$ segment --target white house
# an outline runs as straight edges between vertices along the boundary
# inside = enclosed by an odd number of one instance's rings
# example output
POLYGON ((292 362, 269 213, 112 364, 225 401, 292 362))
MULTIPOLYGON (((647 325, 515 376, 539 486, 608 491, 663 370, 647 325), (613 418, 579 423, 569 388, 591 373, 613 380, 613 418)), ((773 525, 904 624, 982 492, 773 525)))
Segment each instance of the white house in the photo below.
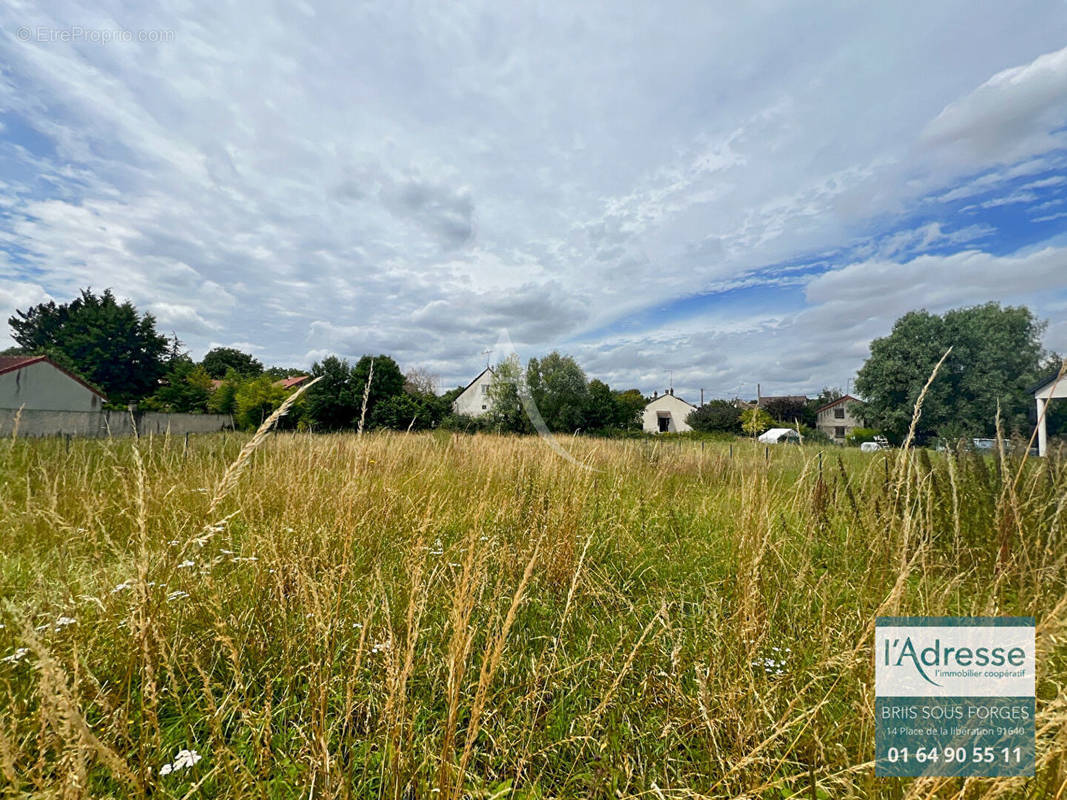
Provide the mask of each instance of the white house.
POLYGON ((59 411, 100 411, 107 397, 79 377, 61 367, 46 356, 0 356, 0 409, 15 409, 59 411))
POLYGON ((471 381, 455 399, 452 405, 454 413, 468 416, 477 417, 487 412, 491 403, 488 392, 494 373, 490 367, 486 367, 480 374, 471 381))
POLYGON ((1057 372, 1032 388, 1036 403, 1038 434, 1038 447, 1039 455, 1045 456, 1047 451, 1047 434, 1046 417, 1048 404, 1054 399, 1067 399, 1067 375, 1062 376, 1057 372))
POLYGON ((836 444, 844 444, 847 435, 856 428, 861 426, 861 422, 853 413, 854 404, 862 402, 850 395, 845 395, 822 406, 816 410, 816 427, 832 439, 836 444))
POLYGON ((685 432, 692 430, 685 420, 697 408, 673 394, 673 388, 662 395, 654 395, 652 400, 646 404, 643 413, 643 430, 650 433, 685 432))

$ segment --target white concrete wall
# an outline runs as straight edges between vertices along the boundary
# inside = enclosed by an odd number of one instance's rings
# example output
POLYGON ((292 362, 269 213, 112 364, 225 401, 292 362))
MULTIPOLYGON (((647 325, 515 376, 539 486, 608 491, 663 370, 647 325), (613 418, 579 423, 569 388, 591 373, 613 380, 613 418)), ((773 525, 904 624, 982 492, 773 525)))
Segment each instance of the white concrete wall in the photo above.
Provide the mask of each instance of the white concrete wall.
POLYGON ((49 363, 41 361, 0 375, 0 409, 16 409, 23 407, 28 410, 69 411, 98 411, 103 403, 99 397, 83 385, 49 363))
POLYGON ((458 414, 475 417, 487 413, 491 404, 487 393, 494 374, 489 370, 485 370, 477 377, 471 385, 466 388, 464 392, 457 396, 453 403, 453 411, 458 414))
POLYGON ((11 437, 18 417, 17 437, 31 437, 59 435, 98 437, 133 435, 135 426, 139 435, 158 434, 183 435, 187 433, 211 433, 233 428, 230 415, 212 414, 174 414, 151 412, 132 415, 127 411, 96 411, 88 412, 33 410, 0 409, 0 437, 11 437))
POLYGON ((694 406, 673 395, 664 394, 649 402, 643 412, 643 431, 651 433, 656 433, 660 432, 658 420, 662 412, 668 416, 668 432, 685 432, 693 430, 686 422, 688 415, 695 410, 694 406))
POLYGON ((835 443, 844 444, 846 435, 856 428, 862 426, 862 421, 851 413, 850 405, 856 401, 846 401, 830 408, 824 409, 817 414, 817 428, 831 438, 835 443), (844 409, 844 417, 840 419, 835 416, 835 409, 844 409), (844 427, 844 435, 838 437, 835 430, 839 427, 844 427))

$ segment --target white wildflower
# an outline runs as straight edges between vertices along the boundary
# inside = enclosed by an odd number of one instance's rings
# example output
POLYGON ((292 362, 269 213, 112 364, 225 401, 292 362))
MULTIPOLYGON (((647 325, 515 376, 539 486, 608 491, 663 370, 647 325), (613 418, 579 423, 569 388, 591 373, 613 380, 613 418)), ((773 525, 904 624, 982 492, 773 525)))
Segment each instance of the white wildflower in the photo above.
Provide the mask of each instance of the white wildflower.
POLYGON ((126 581, 119 584, 112 589, 110 593, 113 594, 128 590, 132 587, 130 581, 126 581))
POLYGON ((160 775, 164 776, 179 770, 190 768, 203 758, 194 750, 187 750, 183 749, 178 752, 173 763, 163 765, 160 769, 160 775))
POLYGON ((76 624, 78 620, 65 616, 61 616, 54 622, 54 629, 58 631, 67 626, 76 624))
MULTIPOLYGON (((785 674, 786 663, 784 654, 777 657, 765 657, 753 663, 753 666, 761 666, 765 674, 769 675, 780 676, 785 674)), ((777 653, 781 653, 780 649, 772 646, 771 650, 777 653)))
POLYGON ((182 599, 189 597, 189 595, 186 591, 178 590, 167 595, 167 600, 172 601, 182 599))
POLYGON ((29 652, 28 648, 17 648, 12 654, 0 659, 0 662, 11 663, 17 663, 23 659, 29 652))
POLYGON ((193 560, 186 560, 176 566, 178 569, 189 568, 197 566, 193 560))

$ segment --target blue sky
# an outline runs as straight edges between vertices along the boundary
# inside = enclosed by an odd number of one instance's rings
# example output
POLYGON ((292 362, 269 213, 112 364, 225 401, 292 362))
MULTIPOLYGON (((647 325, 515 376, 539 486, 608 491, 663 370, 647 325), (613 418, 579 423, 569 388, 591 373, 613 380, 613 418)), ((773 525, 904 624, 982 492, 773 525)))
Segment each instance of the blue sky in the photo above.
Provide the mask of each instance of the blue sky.
POLYGON ((468 381, 504 329, 524 359, 557 348, 575 355, 590 374, 621 388, 663 389, 670 372, 682 396, 800 392, 849 382, 876 338, 910 308, 944 309, 989 301, 1028 305, 1048 323, 1045 346, 1067 353, 1067 10, 1063 3, 728 4, 703 2, 543 4, 518 9, 494 3, 119 3, 15 2, 0 7, 0 315, 50 298, 68 300, 81 286, 110 287, 152 313, 198 356, 215 345, 242 346, 266 362, 303 367, 323 356, 384 352, 438 376, 441 389, 468 381))

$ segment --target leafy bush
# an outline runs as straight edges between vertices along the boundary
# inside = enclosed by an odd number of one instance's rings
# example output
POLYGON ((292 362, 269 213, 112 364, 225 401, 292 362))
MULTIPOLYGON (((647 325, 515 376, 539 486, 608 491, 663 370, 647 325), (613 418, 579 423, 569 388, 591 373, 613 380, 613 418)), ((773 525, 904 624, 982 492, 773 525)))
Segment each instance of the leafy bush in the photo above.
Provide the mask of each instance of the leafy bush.
POLYGON ((846 445, 857 447, 865 442, 870 442, 874 441, 875 437, 880 434, 879 430, 871 428, 855 428, 846 435, 846 445))
POLYGON ((725 400, 712 400, 689 414, 685 422, 694 430, 706 432, 715 431, 734 433, 742 433, 741 420, 741 408, 725 400))
POLYGON ((759 435, 773 426, 774 422, 773 418, 764 410, 760 408, 750 408, 741 412, 741 424, 743 432, 748 435, 753 436, 759 435))

